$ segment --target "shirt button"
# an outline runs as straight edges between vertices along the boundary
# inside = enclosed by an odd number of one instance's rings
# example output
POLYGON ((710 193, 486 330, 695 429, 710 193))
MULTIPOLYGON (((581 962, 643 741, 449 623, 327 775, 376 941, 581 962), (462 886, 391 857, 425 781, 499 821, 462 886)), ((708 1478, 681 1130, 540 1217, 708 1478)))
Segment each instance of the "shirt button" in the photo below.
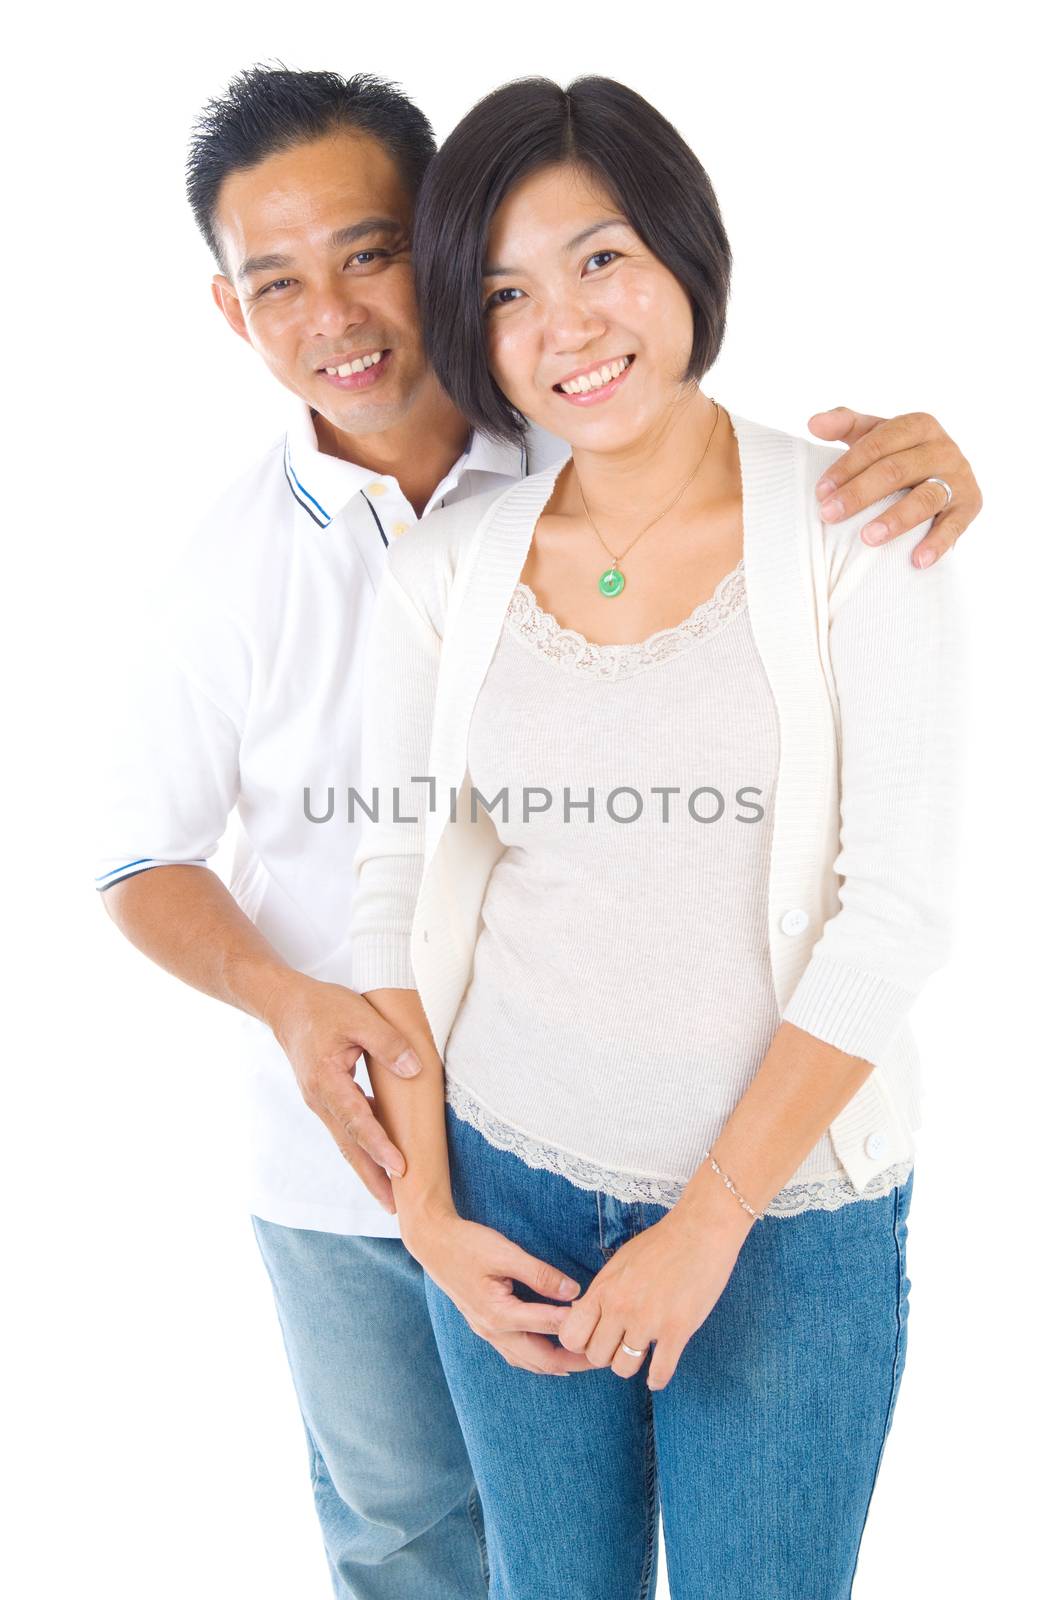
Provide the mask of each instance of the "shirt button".
POLYGON ((797 935, 804 931, 809 923, 809 915, 803 908, 792 908, 785 912, 781 918, 780 923, 781 931, 786 935, 797 935))
POLYGON ((368 493, 377 497, 385 494, 387 491, 386 485, 380 482, 374 482, 368 486, 368 493))
POLYGON ((399 536, 407 531, 408 525, 403 522, 397 522, 392 525, 391 531, 394 536, 399 536))
POLYGON ((881 1132, 877 1131, 869 1134, 865 1140, 864 1147, 866 1155, 873 1160, 882 1159, 887 1153, 889 1147, 887 1137, 881 1132))

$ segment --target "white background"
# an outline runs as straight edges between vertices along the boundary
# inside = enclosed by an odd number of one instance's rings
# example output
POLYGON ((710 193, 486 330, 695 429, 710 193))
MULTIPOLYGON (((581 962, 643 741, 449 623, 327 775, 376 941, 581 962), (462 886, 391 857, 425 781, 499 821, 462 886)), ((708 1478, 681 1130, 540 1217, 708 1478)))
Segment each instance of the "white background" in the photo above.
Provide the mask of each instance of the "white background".
POLYGON ((856 1600, 1042 1593, 1056 1573, 1047 1474, 1055 1458, 1054 1329, 1044 1314, 1055 1271, 1057 888, 1055 869, 1056 514, 1056 262, 1047 242, 1056 189, 1047 52, 1030 5, 569 5, 204 5, 175 7, 23 8, 23 38, 5 73, 7 429, 3 639, 8 728, 4 1114, 6 1551, 11 1596, 319 1600, 329 1592, 307 1481, 303 1438, 268 1289, 244 1205, 233 1018, 153 968, 121 940, 94 897, 87 815, 93 738, 107 716, 96 669, 122 657, 125 624, 143 590, 172 558, 202 505, 279 432, 280 394, 210 304, 208 258, 182 198, 184 139, 200 104, 253 61, 377 72, 401 82, 444 135, 476 96, 516 74, 604 72, 634 85, 671 117, 700 154, 717 190, 736 259, 728 340, 707 387, 735 411, 800 434, 810 413, 840 402, 873 412, 933 410, 975 463, 987 508, 957 550, 973 620, 973 734, 958 954, 916 1009, 929 1095, 910 1230, 911 1322, 908 1366, 863 1545, 856 1600), (948 1088, 960 1086, 961 1113, 943 1112, 948 1088))

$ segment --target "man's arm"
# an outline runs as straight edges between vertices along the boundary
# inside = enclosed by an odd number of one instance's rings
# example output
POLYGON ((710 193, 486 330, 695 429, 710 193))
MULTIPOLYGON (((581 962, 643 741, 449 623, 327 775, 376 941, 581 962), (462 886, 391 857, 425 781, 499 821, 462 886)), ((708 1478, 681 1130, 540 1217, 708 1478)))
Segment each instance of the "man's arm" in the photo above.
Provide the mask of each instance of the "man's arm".
POLYGON ((359 995, 341 986, 316 982, 293 970, 256 929, 208 864, 239 798, 243 709, 250 695, 251 654, 236 622, 212 587, 176 581, 162 610, 153 603, 136 623, 133 661, 107 695, 106 745, 97 793, 99 854, 97 886, 114 922, 137 948, 182 980, 267 1022, 291 1061, 304 1100, 323 1121, 367 1189, 393 1212, 389 1180, 378 1161, 400 1172, 403 1160, 373 1121, 371 1102, 354 1081, 355 1064, 363 1048, 397 1071, 404 1044, 359 995))
POLYGON ((926 413, 903 414, 886 420, 840 407, 810 417, 808 427, 819 438, 848 445, 847 454, 834 462, 815 488, 824 522, 840 522, 904 487, 912 490, 883 515, 862 528, 862 537, 867 544, 883 544, 910 530, 929 516, 935 519, 928 533, 917 543, 912 558, 915 567, 927 567, 950 549, 982 509, 983 497, 968 461, 934 417, 926 413), (943 478, 953 491, 952 501, 947 501, 946 490, 930 478, 943 478))
POLYGON ((215 873, 203 866, 175 864, 155 867, 120 881, 102 893, 107 912, 123 934, 137 949, 185 983, 262 1021, 271 1029, 290 1060, 306 1104, 319 1116, 361 1181, 389 1212, 395 1211, 390 1182, 383 1168, 402 1174, 405 1160, 373 1116, 373 1104, 353 1079, 360 1052, 370 1052, 378 1075, 385 1069, 402 1077, 415 1075, 420 1066, 402 1037, 366 1000, 344 987, 312 980, 288 965, 259 932, 215 873))

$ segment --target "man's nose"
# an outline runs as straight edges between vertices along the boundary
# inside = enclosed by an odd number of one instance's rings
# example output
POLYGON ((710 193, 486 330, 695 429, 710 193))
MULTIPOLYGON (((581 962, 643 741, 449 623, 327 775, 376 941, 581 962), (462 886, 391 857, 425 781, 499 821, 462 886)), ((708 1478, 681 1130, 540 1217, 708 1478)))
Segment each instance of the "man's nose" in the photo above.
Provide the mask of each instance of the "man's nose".
POLYGON ((362 325, 368 318, 369 312, 349 290, 337 285, 330 285, 312 291, 306 303, 307 331, 311 334, 318 334, 331 338, 339 336, 348 328, 362 325))

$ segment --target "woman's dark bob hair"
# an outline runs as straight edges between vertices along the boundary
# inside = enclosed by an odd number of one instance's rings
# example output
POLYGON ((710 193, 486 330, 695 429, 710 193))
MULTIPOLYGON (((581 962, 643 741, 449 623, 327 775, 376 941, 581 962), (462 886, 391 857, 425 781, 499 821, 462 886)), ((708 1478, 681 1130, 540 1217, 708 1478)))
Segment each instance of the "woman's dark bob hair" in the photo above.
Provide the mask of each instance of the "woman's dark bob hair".
POLYGON ((413 254, 426 353, 448 395, 472 424, 493 438, 518 443, 527 421, 505 397, 490 374, 481 282, 489 229, 496 210, 513 186, 539 169, 556 164, 580 165, 600 181, 646 246, 677 278, 691 300, 693 339, 685 380, 698 383, 717 357, 723 339, 731 271, 731 253, 713 188, 701 164, 673 126, 639 94, 616 80, 583 75, 565 89, 547 78, 531 77, 508 82, 479 101, 449 135, 428 168, 417 205, 413 254))

